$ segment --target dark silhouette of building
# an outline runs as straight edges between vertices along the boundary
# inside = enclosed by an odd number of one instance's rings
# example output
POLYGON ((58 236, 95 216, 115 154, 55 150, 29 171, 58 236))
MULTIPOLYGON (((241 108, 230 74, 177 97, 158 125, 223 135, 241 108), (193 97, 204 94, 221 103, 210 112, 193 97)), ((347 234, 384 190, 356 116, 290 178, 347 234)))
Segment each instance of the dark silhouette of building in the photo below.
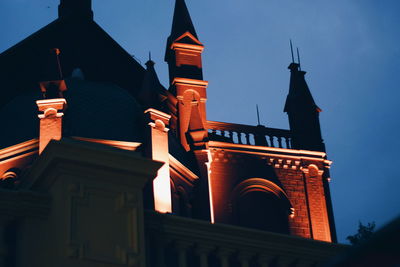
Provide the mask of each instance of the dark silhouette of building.
POLYGON ((329 190, 329 169, 331 162, 327 158, 319 123, 319 108, 314 101, 299 63, 290 63, 290 86, 284 110, 289 116, 290 130, 212 121, 206 119, 207 81, 203 80, 202 57, 204 46, 200 41, 184 0, 176 0, 171 33, 167 40, 165 59, 169 69, 169 83, 167 87, 160 83, 151 60, 142 66, 95 23, 90 0, 60 0, 58 19, 14 46, 0 54, 0 120, 5 127, 0 135, 0 168, 3 208, 3 234, 4 262, 10 266, 48 266, 67 266, 113 266, 117 265, 144 266, 144 245, 149 266, 266 266, 286 263, 310 265, 325 260, 343 248, 328 242, 337 242, 329 190), (231 246, 224 243, 224 239, 230 240, 231 246), (143 220, 143 206, 147 210, 143 220))

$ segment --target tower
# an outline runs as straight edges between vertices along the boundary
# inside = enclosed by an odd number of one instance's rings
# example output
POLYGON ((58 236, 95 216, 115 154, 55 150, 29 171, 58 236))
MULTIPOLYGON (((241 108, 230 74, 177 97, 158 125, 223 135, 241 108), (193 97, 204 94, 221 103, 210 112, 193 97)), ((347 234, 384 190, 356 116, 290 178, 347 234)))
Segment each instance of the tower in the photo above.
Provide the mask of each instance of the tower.
POLYGON ((306 72, 301 70, 300 63, 292 62, 288 68, 291 71, 289 91, 285 104, 284 111, 288 114, 290 129, 292 133, 292 144, 293 148, 325 152, 325 146, 321 134, 319 118, 319 114, 321 110, 316 104, 305 80, 305 76, 306 72))
POLYGON ((175 133, 184 149, 193 153, 196 160, 197 168, 201 178, 198 183, 197 192, 194 197, 193 204, 195 212, 194 217, 213 221, 212 209, 212 205, 209 181, 210 177, 210 153, 208 149, 208 135, 206 123, 206 103, 207 97, 206 90, 208 82, 203 80, 201 55, 203 51, 204 47, 198 38, 189 13, 188 9, 184 0, 176 0, 175 5, 172 27, 170 36, 168 37, 165 58, 169 68, 170 86, 169 91, 173 94, 176 99, 174 107, 171 109, 171 128, 175 133))
POLYGON ((188 151, 192 148, 200 149, 205 147, 205 143, 207 139, 207 133, 205 125, 206 121, 206 101, 207 99, 206 90, 208 82, 203 80, 201 55, 204 48, 203 44, 199 41, 188 10, 184 0, 176 0, 175 6, 171 33, 168 38, 165 59, 169 66, 170 90, 178 100, 176 111, 172 118, 172 126, 175 126, 176 133, 186 151, 188 151))

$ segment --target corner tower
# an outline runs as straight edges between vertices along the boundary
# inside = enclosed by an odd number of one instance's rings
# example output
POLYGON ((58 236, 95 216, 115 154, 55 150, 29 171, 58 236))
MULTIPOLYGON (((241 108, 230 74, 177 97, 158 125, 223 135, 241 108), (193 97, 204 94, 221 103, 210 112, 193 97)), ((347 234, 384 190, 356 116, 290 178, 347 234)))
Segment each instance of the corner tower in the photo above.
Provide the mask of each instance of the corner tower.
POLYGON ((285 104, 284 111, 288 114, 290 129, 292 133, 292 148, 325 152, 325 146, 321 134, 319 118, 319 114, 322 110, 316 105, 305 79, 306 72, 301 70, 300 64, 292 62, 288 68, 291 71, 289 92, 285 104))
POLYGON ((170 91, 177 99, 176 114, 172 114, 171 123, 172 129, 177 135, 186 151, 200 149, 204 148, 207 137, 207 133, 205 125, 206 121, 206 88, 209 83, 203 80, 201 56, 204 48, 203 44, 199 40, 189 13, 188 9, 184 0, 176 0, 175 6, 171 33, 167 41, 165 60, 169 65, 170 91))

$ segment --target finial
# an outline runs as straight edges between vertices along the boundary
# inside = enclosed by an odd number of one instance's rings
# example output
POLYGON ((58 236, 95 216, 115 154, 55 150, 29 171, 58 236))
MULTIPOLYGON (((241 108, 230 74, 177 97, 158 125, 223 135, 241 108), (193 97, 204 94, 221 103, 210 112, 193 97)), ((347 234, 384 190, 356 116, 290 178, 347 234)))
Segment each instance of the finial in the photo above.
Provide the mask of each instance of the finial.
POLYGON ((51 53, 54 52, 56 60, 58 70, 59 78, 60 80, 64 78, 63 77, 60 61, 59 58, 60 52, 61 54, 60 49, 56 48, 52 48, 54 49, 51 49, 51 53))
POLYGON ((290 38, 290 45, 291 51, 292 63, 296 63, 294 61, 294 57, 293 48, 292 41, 290 38))
POLYGON ((301 67, 300 56, 298 47, 296 48, 297 50, 297 55, 299 67, 300 72, 301 71, 301 67))
POLYGON ((50 60, 46 75, 48 79, 47 81, 43 81, 39 83, 44 99, 63 98, 63 92, 67 90, 66 84, 63 78, 62 70, 60 61, 59 56, 61 52, 59 48, 50 49, 50 60), (56 63, 56 66, 53 64, 56 63))
POLYGON ((257 114, 258 125, 262 125, 260 123, 260 118, 258 104, 256 104, 256 108, 257 114))
POLYGON ((149 58, 147 62, 145 64, 148 68, 154 66, 155 64, 155 63, 153 60, 152 62, 151 51, 149 51, 149 58))

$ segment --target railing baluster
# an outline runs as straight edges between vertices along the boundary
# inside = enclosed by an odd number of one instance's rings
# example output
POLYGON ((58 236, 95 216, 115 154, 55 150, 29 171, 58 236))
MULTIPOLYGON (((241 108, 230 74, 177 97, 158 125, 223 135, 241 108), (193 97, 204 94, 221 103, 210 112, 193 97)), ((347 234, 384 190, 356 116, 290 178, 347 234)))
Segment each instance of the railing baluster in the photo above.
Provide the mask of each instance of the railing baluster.
POLYGON ((240 144, 262 146, 272 147, 287 148, 292 148, 291 138, 291 134, 289 130, 269 128, 262 126, 253 126, 237 124, 218 122, 208 121, 208 130, 210 134, 210 138, 212 141, 214 137, 218 141, 227 142, 236 144, 240 144))
POLYGON ((187 264, 187 258, 186 256, 188 247, 191 245, 189 242, 181 241, 177 241, 176 244, 176 248, 178 255, 178 267, 188 267, 187 264))
POLYGON ((242 135, 242 133, 240 132, 238 132, 238 136, 239 144, 243 144, 242 135))
POLYGON ((228 131, 228 137, 231 143, 234 143, 233 134, 233 132, 232 131, 228 131))
POLYGON ((155 260, 156 264, 156 266, 165 267, 165 248, 166 246, 164 238, 158 236, 157 238, 156 236, 156 243, 155 241, 156 247, 156 253, 157 257, 156 257, 151 260, 155 260))
POLYGON ((245 144, 250 145, 250 142, 249 133, 245 133, 245 144))
POLYGON ((258 258, 258 263, 260 266, 261 267, 268 267, 275 257, 276 256, 264 255, 260 255, 258 258))
POLYGON ((284 137, 286 148, 290 148, 289 139, 288 137, 284 137))
POLYGON ((266 135, 263 135, 263 139, 264 139, 266 144, 264 145, 269 146, 273 146, 268 143, 272 143, 270 142, 269 142, 266 135))
POLYGON ((282 137, 280 136, 276 137, 278 138, 278 142, 279 148, 282 148, 282 137))
POLYGON ((275 147, 274 142, 274 137, 275 136, 269 135, 270 145, 271 147, 275 147))
POLYGON ((200 267, 208 267, 208 258, 211 251, 215 249, 215 247, 214 246, 200 245, 195 249, 196 253, 199 257, 200 261, 200 267))
POLYGON ((239 262, 241 263, 241 267, 248 267, 250 266, 250 262, 252 255, 251 253, 245 252, 243 251, 239 253, 238 258, 239 262))
POLYGON ((229 259, 230 255, 234 252, 233 250, 224 248, 220 248, 219 250, 218 248, 217 257, 219 258, 220 262, 220 266, 223 267, 229 267, 229 259))

